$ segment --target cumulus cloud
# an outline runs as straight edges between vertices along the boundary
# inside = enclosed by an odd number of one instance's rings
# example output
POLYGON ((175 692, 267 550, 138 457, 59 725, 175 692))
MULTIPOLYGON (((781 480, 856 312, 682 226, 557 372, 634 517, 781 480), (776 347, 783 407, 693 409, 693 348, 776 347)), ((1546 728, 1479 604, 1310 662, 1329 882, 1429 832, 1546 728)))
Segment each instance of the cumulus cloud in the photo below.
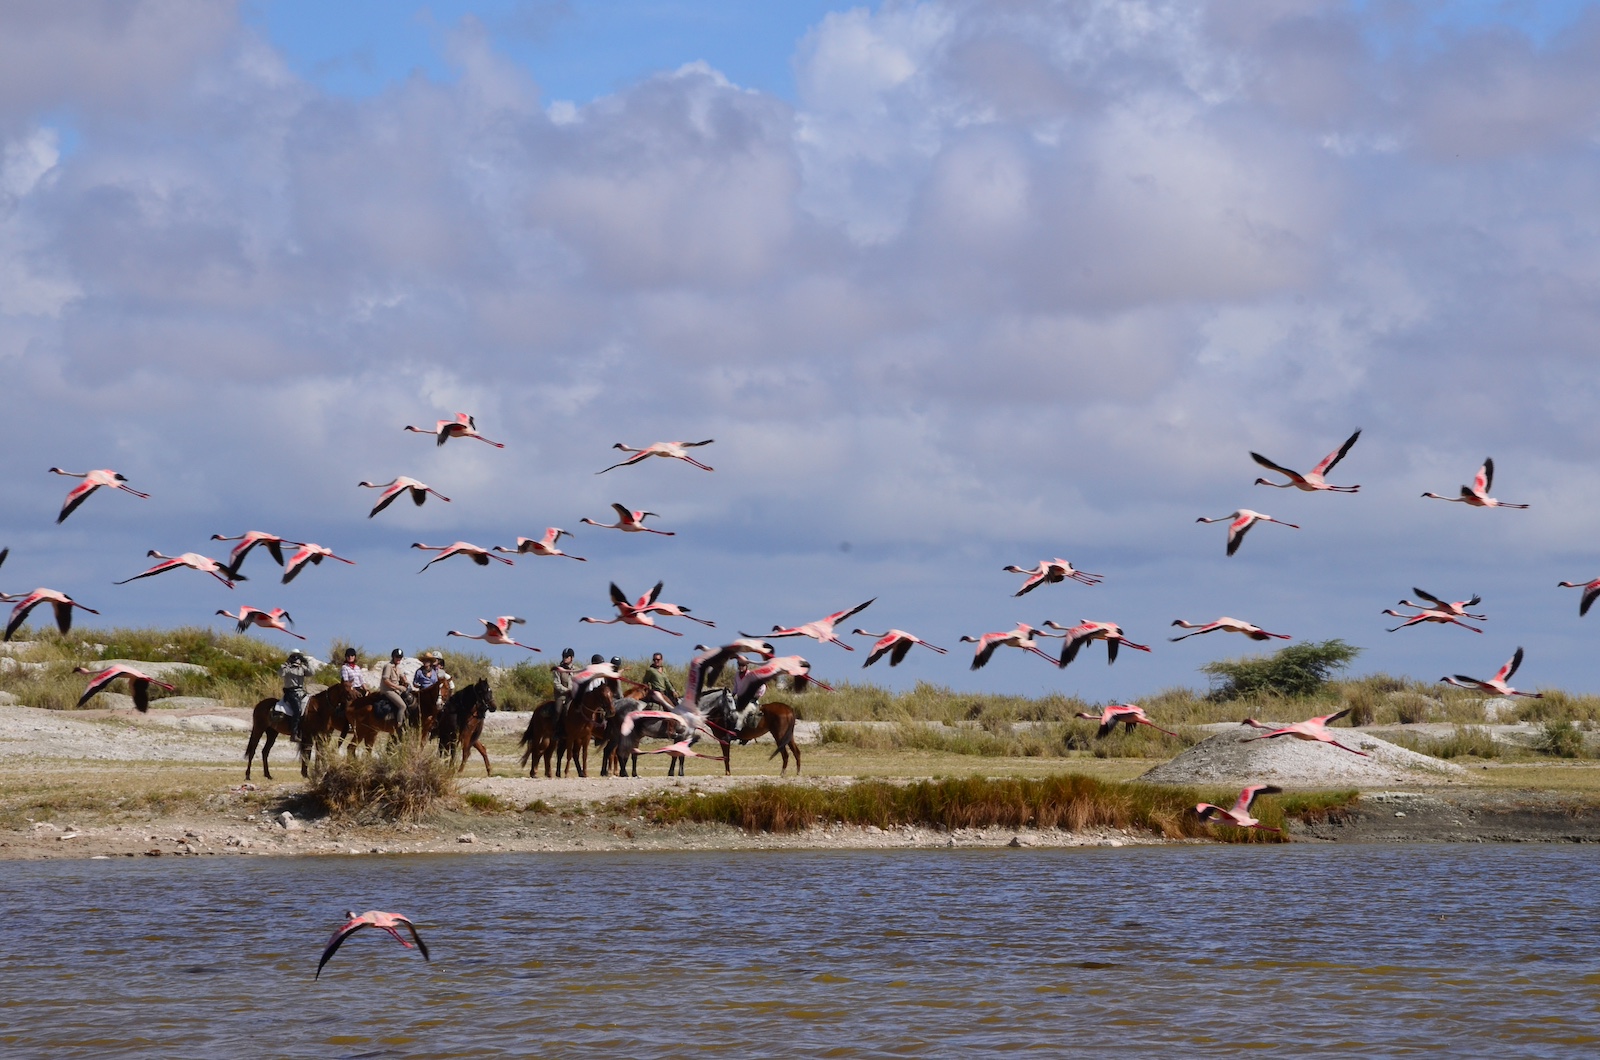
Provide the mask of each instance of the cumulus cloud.
MULTIPOLYGON (((496 50, 497 25, 464 20, 444 40, 452 81, 412 76, 360 100, 323 93, 222 4, 9 4, 0 20, 0 405, 22 451, 3 471, 11 577, 125 578, 147 547, 179 551, 249 524, 311 537, 364 561, 248 602, 290 605, 315 634, 427 642, 474 616, 522 609, 556 642, 603 604, 610 577, 682 584, 693 607, 735 627, 806 620, 881 591, 885 616, 940 643, 1026 619, 1115 618, 1148 641, 1176 614, 1214 608, 1306 636, 1346 636, 1395 672, 1464 666, 1450 637, 1386 638, 1375 615, 1414 582, 1485 593, 1506 639, 1551 637, 1550 680, 1580 681, 1567 600, 1529 587, 1578 575, 1594 514, 1581 496, 1600 437, 1594 422, 1597 283, 1595 18, 1537 42, 1510 25, 1437 29, 1406 5, 928 0, 835 12, 796 44, 797 102, 750 91, 694 60, 586 104, 549 104, 537 77, 496 50), (610 501, 653 509, 678 538, 645 542, 588 530, 591 564, 413 572, 412 539, 501 541, 607 514, 610 501), (1308 497, 1253 488, 1249 449, 1306 468, 1359 425, 1367 434, 1342 469, 1365 490, 1356 498, 1308 497), (61 491, 47 465, 122 469, 155 497, 96 499, 59 532, 48 525, 61 491), (597 476, 613 442, 708 437, 715 475, 659 463, 597 476), (1015 603, 999 566, 1061 553, 1109 580, 1015 603), (1416 497, 1467 479, 1488 450, 1525 513, 1464 511, 1416 497), (1254 536, 1234 561, 1194 516, 1257 506, 1307 528, 1254 536), (401 473, 439 485, 454 501, 365 518, 370 499, 354 483, 401 473), (399 429, 463 409, 509 448, 431 444, 399 429)), ((986 686, 1124 696, 1193 678, 1194 650, 1058 673, 1004 661, 986 686)), ((204 586, 130 596, 114 621, 202 620, 204 586)), ((925 661, 920 675, 968 683, 955 659, 925 661)), ((604 650, 645 651, 634 631, 606 632, 604 650)))

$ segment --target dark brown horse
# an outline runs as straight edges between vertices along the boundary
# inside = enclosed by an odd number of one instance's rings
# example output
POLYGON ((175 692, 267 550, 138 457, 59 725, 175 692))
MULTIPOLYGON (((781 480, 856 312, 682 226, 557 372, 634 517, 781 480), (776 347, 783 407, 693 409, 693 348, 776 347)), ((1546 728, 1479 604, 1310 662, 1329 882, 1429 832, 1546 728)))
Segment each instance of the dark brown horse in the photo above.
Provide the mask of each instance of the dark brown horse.
POLYGON ((416 725, 420 740, 425 740, 433 736, 440 705, 454 693, 453 680, 447 675, 436 682, 416 692, 414 704, 407 710, 407 725, 416 725))
MULTIPOLYGON (((343 710, 345 699, 343 685, 336 685, 308 698, 301 723, 300 755, 302 776, 307 776, 312 748, 338 728, 344 730, 343 710)), ((252 730, 247 747, 247 781, 251 775, 256 750, 264 735, 266 741, 260 746, 264 777, 271 780, 268 757, 278 735, 294 737, 294 720, 272 711, 277 699, 263 699, 254 706, 252 714, 252 730)))
POLYGON ((586 777, 589 746, 591 742, 604 739, 608 722, 613 711, 613 693, 608 681, 598 681, 580 697, 569 704, 562 722, 556 757, 556 771, 558 776, 564 775, 563 756, 568 767, 575 767, 579 777, 586 777))
POLYGON ((540 758, 543 760, 546 779, 552 777, 552 762, 557 750, 560 734, 558 730, 559 714, 554 700, 547 700, 535 708, 519 743, 524 749, 519 765, 527 766, 531 763, 529 777, 537 776, 540 758))
POLYGON ((487 775, 493 775, 486 749, 481 741, 487 712, 499 710, 487 679, 480 680, 451 695, 439 711, 435 727, 441 753, 448 753, 454 765, 456 748, 460 748, 461 760, 458 772, 464 772, 472 750, 476 749, 482 756, 487 775))
POLYGON ((776 702, 759 706, 759 716, 752 717, 736 732, 732 730, 736 717, 727 700, 703 697, 702 702, 707 703, 706 718, 711 723, 723 756, 725 772, 731 774, 731 744, 735 739, 742 746, 764 735, 771 735, 777 745, 769 759, 782 755, 782 773, 786 773, 790 754, 793 754, 798 775, 801 769, 801 751, 795 740, 795 711, 790 705, 776 702))

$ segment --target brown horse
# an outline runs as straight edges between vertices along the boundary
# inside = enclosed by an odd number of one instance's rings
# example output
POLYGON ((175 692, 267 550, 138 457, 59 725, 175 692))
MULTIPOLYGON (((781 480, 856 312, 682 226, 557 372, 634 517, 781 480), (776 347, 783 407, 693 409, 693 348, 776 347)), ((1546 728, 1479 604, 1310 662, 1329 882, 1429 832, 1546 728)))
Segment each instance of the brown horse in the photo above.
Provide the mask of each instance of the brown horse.
POLYGON ((425 740, 433 736, 441 702, 446 702, 454 692, 453 680, 447 674, 432 685, 426 687, 417 692, 414 704, 407 710, 407 725, 417 725, 420 739, 425 740))
POLYGON ((775 702, 761 705, 759 719, 751 719, 751 723, 740 730, 735 738, 719 732, 718 742, 723 752, 725 772, 730 772, 731 739, 736 739, 742 746, 764 735, 771 735, 777 745, 769 760, 782 754, 782 764, 781 775, 786 774, 790 753, 794 758, 797 776, 801 773, 801 754, 799 746, 795 741, 795 729, 796 713, 789 704, 775 702))
POLYGON ((613 693, 608 682, 600 680, 582 696, 568 705, 562 725, 556 755, 556 771, 558 776, 564 775, 563 755, 568 767, 575 767, 579 777, 586 777, 589 744, 593 741, 604 739, 608 722, 613 710, 613 693))
MULTIPOLYGON (((344 729, 343 710, 345 699, 343 685, 337 685, 309 697, 305 706, 301 726, 300 756, 302 776, 307 777, 312 748, 337 728, 344 729)), ((264 735, 266 741, 260 746, 264 777, 271 780, 268 758, 277 737, 283 735, 293 739, 294 729, 293 720, 273 712, 276 699, 263 699, 254 706, 252 714, 252 730, 246 750, 247 766, 246 779, 250 778, 257 747, 264 735)))
POLYGON ((476 749, 482 756, 487 775, 493 775, 486 749, 481 741, 487 712, 499 710, 487 679, 480 679, 450 697, 439 711, 435 729, 441 753, 448 753, 454 765, 456 748, 460 746, 461 758, 458 773, 464 772, 472 750, 476 749))
POLYGON ((348 753, 353 757, 359 744, 364 746, 369 752, 373 750, 377 736, 381 734, 397 735, 399 730, 398 719, 391 713, 381 718, 376 711, 379 704, 393 705, 385 692, 364 692, 348 701, 345 711, 347 722, 346 730, 349 735, 348 753))
POLYGON ((529 777, 537 776, 540 758, 543 760, 546 779, 552 777, 552 762, 557 750, 560 735, 558 728, 559 715, 554 700, 547 700, 535 708, 519 744, 525 748, 519 764, 526 767, 531 763, 529 777))

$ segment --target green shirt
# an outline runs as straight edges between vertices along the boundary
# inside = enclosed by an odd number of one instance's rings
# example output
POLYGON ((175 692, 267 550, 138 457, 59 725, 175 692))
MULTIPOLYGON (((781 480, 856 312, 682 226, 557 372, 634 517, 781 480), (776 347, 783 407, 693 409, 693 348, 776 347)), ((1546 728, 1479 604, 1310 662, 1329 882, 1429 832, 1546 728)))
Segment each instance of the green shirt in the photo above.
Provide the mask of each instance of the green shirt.
POLYGON ((643 683, 646 688, 653 691, 658 691, 670 698, 676 699, 677 695, 663 667, 651 666, 646 670, 643 683))

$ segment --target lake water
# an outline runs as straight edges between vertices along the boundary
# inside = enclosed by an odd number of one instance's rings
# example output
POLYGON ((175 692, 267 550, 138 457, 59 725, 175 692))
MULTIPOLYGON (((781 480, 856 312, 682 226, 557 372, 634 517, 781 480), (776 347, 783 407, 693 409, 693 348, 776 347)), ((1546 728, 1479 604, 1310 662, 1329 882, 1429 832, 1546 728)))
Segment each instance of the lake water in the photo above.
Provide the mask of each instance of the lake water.
POLYGON ((0 863, 0 1056, 19 1057, 951 1056, 1019 1051, 1146 1056, 1434 1055, 1514 1057, 1597 1055, 1600 1033, 1600 851, 1574 846, 1317 846, 1041 850, 184 859, 0 863), (433 963, 371 928, 351 938, 315 982, 316 959, 347 908, 402 911, 418 922, 433 963))

